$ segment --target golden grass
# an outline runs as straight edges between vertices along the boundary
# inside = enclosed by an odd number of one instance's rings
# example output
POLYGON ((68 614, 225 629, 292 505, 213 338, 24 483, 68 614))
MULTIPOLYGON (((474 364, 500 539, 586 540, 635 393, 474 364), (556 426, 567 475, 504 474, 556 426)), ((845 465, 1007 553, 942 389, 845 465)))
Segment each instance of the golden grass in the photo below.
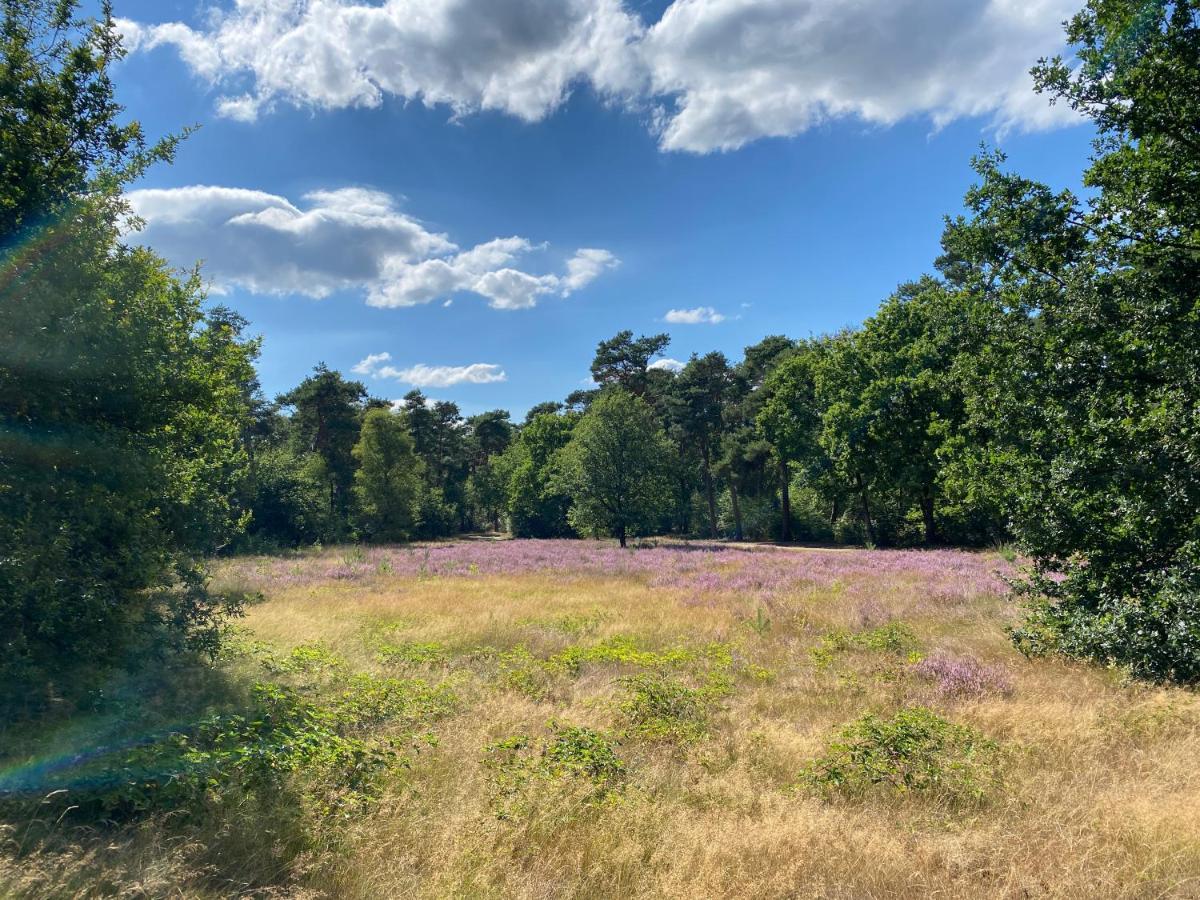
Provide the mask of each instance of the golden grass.
MULTIPOLYGON (((450 679, 463 702, 458 712, 436 725, 437 745, 419 752, 373 812, 347 825, 339 851, 295 861, 275 879, 274 894, 301 897, 520 897, 993 898, 1200 897, 1200 700, 1193 692, 1126 683, 1115 673, 1055 660, 1025 660, 1012 650, 1003 629, 1015 611, 999 597, 939 612, 920 604, 921 584, 904 578, 871 586, 870 596, 913 630, 923 653, 940 649, 1009 668, 1012 694, 940 700, 901 655, 852 648, 821 667, 809 652, 833 628, 857 629, 852 610, 825 589, 798 590, 752 628, 758 604, 732 596, 718 605, 687 605, 684 592, 652 587, 641 576, 571 578, 531 573, 523 576, 418 579, 388 576, 267 591, 267 602, 251 607, 242 627, 280 653, 318 641, 355 671, 418 673, 430 680, 450 679), (620 735, 619 677, 633 669, 618 663, 588 664, 576 676, 560 675, 540 700, 506 685, 496 659, 519 645, 538 658, 617 637, 630 637, 647 650, 723 643, 733 651, 732 690, 716 705, 705 738, 691 743, 617 739, 617 751, 629 771, 623 789, 604 802, 584 802, 571 778, 538 783, 527 812, 512 821, 496 818, 484 749, 516 732, 544 736, 552 719, 620 735), (800 772, 839 727, 870 710, 886 714, 919 702, 955 722, 972 725, 1005 747, 1004 787, 984 804, 963 806, 920 795, 829 799, 798 785, 800 772), (439 643, 447 655, 431 663, 382 662, 380 642, 439 643)), ((29 896, 224 896, 237 888, 198 868, 199 848, 171 843, 170 828, 129 828, 114 836, 83 834, 60 856, 0 857, 0 891, 29 896)))

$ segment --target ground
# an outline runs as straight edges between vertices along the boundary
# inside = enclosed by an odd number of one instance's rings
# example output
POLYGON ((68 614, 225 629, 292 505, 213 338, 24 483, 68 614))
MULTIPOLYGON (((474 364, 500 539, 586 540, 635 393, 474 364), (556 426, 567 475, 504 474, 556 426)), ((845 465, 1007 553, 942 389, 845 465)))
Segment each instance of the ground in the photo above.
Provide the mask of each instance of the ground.
MULTIPOLYGON (((211 784, 202 789, 203 813, 181 819, 148 801, 109 826, 39 822, 36 840, 11 822, 0 864, 0 894, 15 895, 398 897, 1200 897, 1200 700, 1194 692, 1132 683, 1115 671, 1016 654, 1005 631, 1019 616, 1003 582, 1016 565, 1000 553, 772 548, 674 544, 622 550, 600 541, 482 541, 393 548, 336 548, 294 556, 237 558, 217 566, 216 585, 260 593, 214 672, 173 678, 168 697, 19 743, 0 776, 11 788, 77 791, 83 750, 155 742, 250 696, 252 681, 268 692, 269 716, 234 723, 243 737, 300 713, 308 731, 288 732, 283 780, 245 783, 233 803, 211 784), (319 749, 296 750, 307 734, 329 735, 319 749)), ((244 757, 226 755, 220 771, 257 772, 244 757)))

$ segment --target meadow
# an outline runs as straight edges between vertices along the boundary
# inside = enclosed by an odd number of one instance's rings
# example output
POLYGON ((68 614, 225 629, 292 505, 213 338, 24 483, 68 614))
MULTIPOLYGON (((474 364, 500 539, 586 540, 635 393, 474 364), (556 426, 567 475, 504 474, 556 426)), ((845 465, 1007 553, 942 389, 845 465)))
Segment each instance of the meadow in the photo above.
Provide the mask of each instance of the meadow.
POLYGON ((112 685, 88 717, 65 719, 57 730, 7 734, 0 783, 11 803, 0 833, 0 895, 19 897, 99 896, 478 897, 1198 897, 1200 887, 1200 699, 1193 692, 1128 681, 1119 672, 1053 658, 1026 659, 1013 650, 1005 628, 1021 618, 1003 579, 1016 571, 1012 557, 997 552, 804 549, 668 543, 623 550, 604 542, 479 540, 395 547, 338 547, 289 556, 245 556, 220 562, 214 583, 263 596, 248 607, 216 666, 153 670, 112 685))

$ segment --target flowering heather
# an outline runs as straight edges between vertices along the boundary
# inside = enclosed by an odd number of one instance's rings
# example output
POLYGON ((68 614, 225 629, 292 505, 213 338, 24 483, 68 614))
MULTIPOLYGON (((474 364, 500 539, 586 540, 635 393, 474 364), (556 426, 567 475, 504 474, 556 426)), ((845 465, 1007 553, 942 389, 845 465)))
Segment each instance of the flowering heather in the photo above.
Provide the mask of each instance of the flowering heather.
POLYGON ((917 588, 924 603, 942 607, 1005 591, 996 569, 1007 565, 992 556, 953 550, 795 550, 775 547, 698 544, 671 544, 623 550, 611 543, 581 540, 506 540, 453 542, 425 545, 338 549, 300 556, 239 558, 226 564, 223 575, 267 592, 337 580, 363 581, 392 578, 471 578, 481 576, 514 576, 543 573, 565 580, 611 576, 644 578, 649 586, 686 592, 689 602, 700 604, 733 594, 767 603, 803 589, 822 588, 858 602, 860 609, 869 609, 880 582, 917 588))
POLYGON ((1007 696, 1013 692, 1013 680, 1009 671, 1003 666, 985 664, 971 656, 957 656, 946 653, 935 653, 914 666, 915 674, 932 682, 936 693, 944 699, 979 698, 990 696, 1007 696))

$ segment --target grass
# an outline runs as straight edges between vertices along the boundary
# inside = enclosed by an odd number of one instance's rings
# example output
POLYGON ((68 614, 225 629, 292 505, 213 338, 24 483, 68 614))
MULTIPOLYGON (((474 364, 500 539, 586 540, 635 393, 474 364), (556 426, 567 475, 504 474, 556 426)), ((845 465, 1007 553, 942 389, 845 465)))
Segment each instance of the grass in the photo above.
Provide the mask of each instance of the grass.
POLYGON ((1010 565, 1002 554, 658 548, 629 551, 589 542, 504 542, 361 550, 339 548, 288 558, 244 558, 221 563, 217 580, 264 592, 218 666, 114 682, 87 717, 5 733, 0 785, 27 798, 0 826, 0 896, 589 897, 1197 897, 1200 889, 1200 699, 1192 692, 1129 683, 1119 673, 1046 659, 1027 661, 1012 650, 1004 629, 1017 617, 994 573, 1010 565), (72 804, 118 763, 185 733, 194 745, 199 788, 185 812, 146 807, 113 812, 107 825, 72 804), (232 754, 241 781, 202 767, 207 755, 232 754), (225 739, 264 736, 253 753, 225 739))

